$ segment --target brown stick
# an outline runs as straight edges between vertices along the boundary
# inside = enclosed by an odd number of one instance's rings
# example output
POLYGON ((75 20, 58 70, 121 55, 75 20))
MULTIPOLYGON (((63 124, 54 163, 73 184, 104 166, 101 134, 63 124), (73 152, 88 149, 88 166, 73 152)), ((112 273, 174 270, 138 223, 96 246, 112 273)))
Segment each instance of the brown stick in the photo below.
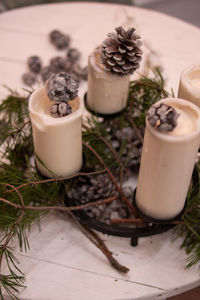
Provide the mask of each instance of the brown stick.
POLYGON ((129 116, 127 117, 129 122, 134 130, 137 137, 140 141, 143 145, 143 138, 140 132, 140 131, 135 124, 135 123, 131 117, 129 116))
MULTIPOLYGON (((29 185, 34 185, 53 182, 63 181, 74 178, 80 176, 85 176, 96 175, 104 173, 106 171, 104 168, 103 170, 91 172, 77 172, 77 173, 70 176, 65 177, 61 177, 46 179, 45 180, 33 181, 22 184, 15 188, 18 190, 25 187, 29 185)), ((11 190, 7 190, 7 192, 11 192, 15 190, 13 189, 9 189, 11 190)))
MULTIPOLYGON (((128 175, 130 175, 129 169, 128 171, 127 169, 123 164, 120 159, 117 152, 116 151, 112 146, 100 133, 96 132, 95 133, 99 138, 99 139, 103 141, 109 149, 120 166, 127 174, 128 175)), ((83 127, 90 131, 92 130, 88 127, 89 126, 84 125, 83 126, 83 127)))
POLYGON ((60 206, 39 206, 41 207, 33 206, 24 206, 16 204, 6 199, 2 198, 0 198, 0 202, 2 202, 13 207, 17 209, 30 210, 34 210, 38 211, 47 210, 66 211, 70 211, 81 210, 85 208, 102 204, 110 203, 118 198, 118 196, 115 196, 101 200, 99 200, 92 202, 91 202, 77 206, 66 207, 60 206))
POLYGON ((146 223, 148 222, 143 219, 137 218, 135 219, 112 219, 111 222, 113 224, 119 224, 128 223, 139 224, 137 223, 142 224, 148 224, 146 223))
POLYGON ((12 190, 16 192, 21 202, 21 208, 25 207, 24 206, 24 203, 23 198, 21 194, 16 187, 10 184, 6 183, 0 183, 2 185, 10 187, 12 190))
POLYGON ((100 163, 104 168, 107 172, 115 186, 117 190, 121 196, 122 199, 126 204, 130 210, 134 215, 137 215, 137 213, 134 207, 130 202, 127 197, 126 198, 123 192, 118 184, 117 180, 115 178, 112 173, 106 165, 104 161, 99 155, 96 151, 95 149, 94 149, 88 144, 84 142, 83 141, 83 145, 86 147, 96 156, 100 163))
POLYGON ((112 253, 108 248, 100 237, 94 231, 87 227, 82 225, 71 211, 70 210, 69 214, 73 219, 83 234, 104 254, 112 266, 117 270, 122 273, 126 273, 130 270, 128 268, 120 264, 112 255, 112 253))

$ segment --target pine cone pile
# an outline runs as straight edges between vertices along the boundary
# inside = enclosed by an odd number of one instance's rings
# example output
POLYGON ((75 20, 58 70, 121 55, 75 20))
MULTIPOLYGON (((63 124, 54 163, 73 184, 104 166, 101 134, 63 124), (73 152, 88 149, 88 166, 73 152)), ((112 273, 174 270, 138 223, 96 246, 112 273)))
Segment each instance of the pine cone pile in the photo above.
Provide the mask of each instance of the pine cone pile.
POLYGON ((81 54, 79 50, 75 48, 70 48, 71 39, 68 34, 64 34, 58 30, 53 30, 49 35, 49 39, 52 44, 59 50, 66 50, 65 55, 63 56, 56 56, 51 58, 47 66, 42 66, 42 61, 40 57, 36 55, 34 55, 28 58, 27 63, 28 69, 29 71, 22 75, 22 80, 26 85, 31 86, 37 81, 43 80, 41 81, 45 82, 50 77, 52 73, 66 72, 70 74, 76 81, 80 82, 83 80, 87 80, 87 67, 82 67, 80 64, 80 60, 81 54))
POLYGON ((48 98, 52 101, 56 101, 56 103, 51 106, 51 116, 56 118, 65 116, 71 113, 72 112, 71 107, 67 102, 70 100, 74 100, 78 95, 78 90, 79 86, 77 82, 68 74, 64 72, 62 72, 55 74, 54 72, 46 82, 46 90, 48 98))
MULTIPOLYGON (((108 175, 109 174, 99 174, 99 175, 88 177, 81 177, 79 180, 77 185, 73 188, 66 188, 66 194, 71 203, 75 203, 77 205, 83 204, 94 201, 101 200, 111 197, 118 194, 115 188, 108 175)), ((109 224, 111 219, 118 218, 127 217, 128 213, 127 209, 118 199, 108 204, 101 204, 96 206, 92 206, 84 209, 84 210, 89 217, 109 224)))
MULTIPOLYGON (((120 159, 126 168, 130 169, 130 171, 134 171, 138 166, 140 162, 142 150, 142 146, 143 146, 141 142, 138 138, 136 134, 134 129, 131 127, 118 128, 117 124, 112 120, 107 120, 105 121, 104 122, 105 128, 108 134, 108 135, 107 139, 111 142, 110 143, 115 150, 116 152, 120 153, 120 159), (120 150, 123 149, 123 151, 120 150)), ((140 132, 142 137, 145 134, 141 128, 140 132)))
POLYGON ((179 116, 179 115, 174 108, 165 104, 162 103, 158 105, 154 104, 149 110, 147 114, 147 118, 150 124, 161 132, 168 132, 173 130, 177 125, 177 120, 179 116))
POLYGON ((116 33, 109 33, 107 39, 102 43, 101 50, 101 56, 102 62, 105 68, 105 70, 119 75, 127 75, 132 74, 135 70, 139 68, 139 64, 141 60, 142 51, 140 47, 142 43, 139 36, 135 32, 135 28, 130 28, 126 31, 121 27, 116 27, 116 33))

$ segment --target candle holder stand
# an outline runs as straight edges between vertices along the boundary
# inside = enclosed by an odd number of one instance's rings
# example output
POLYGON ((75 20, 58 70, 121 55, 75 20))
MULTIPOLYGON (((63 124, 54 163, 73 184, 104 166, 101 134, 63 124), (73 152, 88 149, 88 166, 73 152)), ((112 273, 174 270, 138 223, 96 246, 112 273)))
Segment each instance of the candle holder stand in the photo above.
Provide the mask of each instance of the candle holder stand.
MULTIPOLYGON (((176 224, 175 221, 178 221, 181 217, 187 205, 187 198, 185 204, 185 205, 182 211, 175 217, 169 220, 160 220, 148 217, 142 213, 139 209, 136 204, 135 198, 136 188, 133 195, 133 201, 132 203, 136 210, 139 216, 148 222, 148 226, 138 227, 128 226, 127 224, 123 225, 119 225, 107 224, 92 218, 85 212, 81 210, 74 211, 74 213, 79 220, 81 224, 85 225, 105 234, 123 237, 131 239, 130 244, 137 247, 139 238, 143 237, 147 237, 159 234, 167 231, 177 225, 176 224)), ((192 182, 193 190, 190 197, 194 197, 199 191, 199 174, 195 165, 192 176, 192 182)), ((80 205, 80 203, 76 203, 73 199, 69 199, 66 195, 65 202, 66 206, 71 206, 80 205)))

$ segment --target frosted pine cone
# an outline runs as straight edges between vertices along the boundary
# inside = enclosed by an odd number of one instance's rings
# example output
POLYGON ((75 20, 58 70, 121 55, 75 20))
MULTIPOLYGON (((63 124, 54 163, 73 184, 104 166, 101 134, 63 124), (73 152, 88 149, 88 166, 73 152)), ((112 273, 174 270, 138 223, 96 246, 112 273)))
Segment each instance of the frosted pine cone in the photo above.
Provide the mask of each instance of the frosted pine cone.
POLYGON ((169 106, 162 103, 158 105, 153 105, 149 110, 147 114, 147 118, 150 124, 161 132, 168 132, 173 130, 177 125, 177 120, 179 116, 175 109, 170 106, 169 106))
POLYGON ((57 48, 63 50, 61 49, 65 49, 69 46, 70 42, 70 36, 66 34, 64 34, 58 30, 54 30, 50 33, 49 37, 52 44, 57 48))
POLYGON ((113 73, 120 75, 128 75, 133 73, 139 66, 141 59, 142 51, 140 47, 142 43, 139 36, 134 32, 135 30, 134 28, 130 28, 126 31, 121 27, 116 27, 116 33, 109 33, 107 39, 102 43, 101 50, 101 56, 102 62, 106 70, 113 73))
POLYGON ((72 110, 70 105, 67 103, 60 102, 56 102, 55 104, 51 106, 51 108, 50 112, 52 117, 57 118, 63 117, 68 115, 71 114, 72 110))
POLYGON ((33 56, 29 57, 27 62, 28 64, 28 66, 31 72, 32 71, 34 73, 39 73, 41 70, 42 65, 42 61, 41 61, 40 57, 35 55, 36 56, 33 56))
POLYGON ((74 99, 78 96, 78 90, 79 86, 78 84, 71 76, 64 72, 62 72, 55 74, 54 72, 47 81, 46 88, 47 94, 50 100, 53 101, 63 102, 67 102, 74 99))

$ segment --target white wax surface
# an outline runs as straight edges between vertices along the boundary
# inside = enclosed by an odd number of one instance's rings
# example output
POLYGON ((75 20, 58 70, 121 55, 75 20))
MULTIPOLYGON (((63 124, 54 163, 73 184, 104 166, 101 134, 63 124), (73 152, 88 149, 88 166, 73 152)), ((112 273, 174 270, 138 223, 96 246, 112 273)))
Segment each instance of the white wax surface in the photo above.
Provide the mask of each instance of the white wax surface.
POLYGON ((129 89, 130 75, 125 76, 121 76, 113 74, 104 70, 99 60, 99 53, 95 52, 89 57, 88 66, 88 83, 87 100, 87 104, 89 108, 98 113, 107 114, 113 114, 119 112, 125 108, 127 103, 128 93, 129 89))
POLYGON ((163 133, 151 126, 147 120, 140 168, 136 196, 136 202, 141 211, 148 216, 158 219, 168 220, 174 217, 180 213, 184 206, 193 170, 200 141, 200 110, 195 105, 188 101, 170 98, 170 99, 161 100, 159 103, 163 102, 168 105, 174 107, 180 114, 177 127, 171 133, 163 133))
POLYGON ((200 107, 200 65, 192 65, 183 70, 183 71, 181 74, 179 85, 178 96, 180 98, 185 99, 192 102, 198 106, 200 107))
POLYGON ((83 103, 81 99, 77 98, 70 102, 72 109, 72 113, 67 116, 59 118, 55 118, 50 115, 50 108, 53 103, 47 97, 45 88, 40 88, 31 95, 29 102, 29 108, 33 131, 34 148, 37 155, 43 163, 36 159, 36 163, 39 170, 42 174, 48 177, 55 177, 59 176, 63 177, 71 175, 79 171, 82 165, 82 125, 83 103))
POLYGON ((197 78, 193 78, 189 81, 191 85, 192 86, 196 88, 200 89, 200 77, 195 77, 197 78))
POLYGON ((174 136, 180 136, 187 135, 191 132, 195 131, 197 128, 197 122, 198 116, 190 107, 179 105, 177 103, 171 105, 176 111, 179 115, 178 119, 177 120, 177 126, 175 127, 173 131, 167 132, 163 132, 163 134, 174 136))

